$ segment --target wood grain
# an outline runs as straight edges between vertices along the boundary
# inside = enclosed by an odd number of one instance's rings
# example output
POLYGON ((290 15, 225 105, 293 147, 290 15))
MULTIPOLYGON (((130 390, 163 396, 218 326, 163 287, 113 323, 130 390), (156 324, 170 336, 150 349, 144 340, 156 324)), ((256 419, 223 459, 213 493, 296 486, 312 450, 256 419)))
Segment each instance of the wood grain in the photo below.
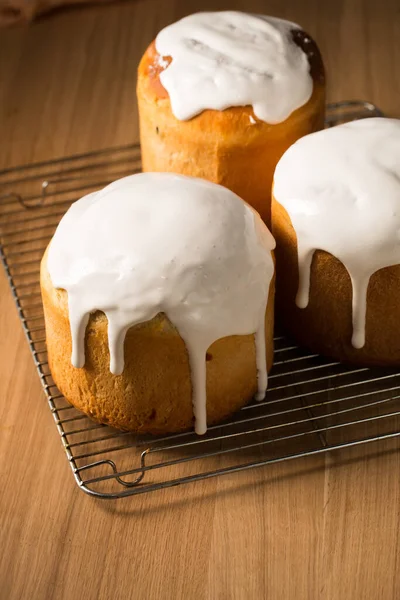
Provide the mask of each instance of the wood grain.
MULTIPOLYGON (((86 496, 76 487, 48 409, 2 272, 0 276, 0 510, 1 520, 0 597, 6 599, 147 599, 245 600, 262 599, 395 600, 400 597, 399 509, 400 491, 400 455, 395 441, 247 472, 119 501, 100 501, 86 496)), ((317 39, 325 59, 329 80, 329 99, 364 98, 376 102, 387 114, 400 117, 400 6, 397 0, 339 0, 330 3, 314 0, 224 1, 147 0, 58 12, 26 28, 0 31, 0 168, 138 140, 135 92, 135 72, 141 53, 162 26, 194 10, 237 8, 287 17, 302 24, 317 39)))

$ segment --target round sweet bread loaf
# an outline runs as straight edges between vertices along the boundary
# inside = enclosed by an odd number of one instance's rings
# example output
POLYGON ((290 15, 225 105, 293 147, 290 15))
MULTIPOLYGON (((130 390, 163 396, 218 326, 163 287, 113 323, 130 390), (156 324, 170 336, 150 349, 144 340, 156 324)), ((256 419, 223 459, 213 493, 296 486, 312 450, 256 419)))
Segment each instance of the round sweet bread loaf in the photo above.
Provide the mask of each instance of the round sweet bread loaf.
POLYGON ((371 118, 346 124, 306 136, 289 149, 278 164, 275 174, 273 196, 273 232, 276 240, 277 280, 277 312, 285 328, 300 343, 318 352, 344 361, 368 365, 400 365, 400 359, 400 183, 400 120, 371 118))
POLYGON ((266 222, 270 223, 271 202, 270 193, 275 166, 285 150, 299 138, 324 127, 325 101, 325 84, 323 63, 316 42, 296 24, 279 19, 231 11, 192 14, 162 30, 146 51, 139 66, 137 90, 140 124, 143 171, 175 172, 204 178, 228 187, 255 208, 266 222))
POLYGON ((267 382, 267 370, 273 364, 274 265, 272 253, 274 240, 256 212, 229 190, 202 180, 168 174, 141 174, 128 177, 80 200, 71 207, 62 220, 42 260, 41 279, 49 364, 54 381, 69 402, 96 420, 124 430, 154 434, 184 430, 195 425, 197 433, 204 433, 208 424, 220 421, 248 402, 255 394, 264 398, 267 382))

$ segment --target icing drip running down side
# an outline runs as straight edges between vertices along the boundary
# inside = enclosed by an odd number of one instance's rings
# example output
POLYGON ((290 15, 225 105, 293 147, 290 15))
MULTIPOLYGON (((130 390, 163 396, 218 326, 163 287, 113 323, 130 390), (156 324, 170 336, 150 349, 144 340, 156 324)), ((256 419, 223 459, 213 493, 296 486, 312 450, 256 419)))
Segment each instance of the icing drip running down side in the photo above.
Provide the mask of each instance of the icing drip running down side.
POLYGON ((206 12, 193 14, 163 29, 158 35, 155 42, 157 52, 163 57, 172 57, 172 62, 160 75, 161 82, 169 94, 172 110, 176 118, 183 120, 190 119, 206 109, 224 110, 230 107, 252 105, 255 117, 272 124, 282 122, 295 110, 305 104, 311 96, 313 87, 307 56, 292 39, 291 31, 300 27, 284 20, 232 11, 220 12, 206 12))
POLYGON ((274 178, 274 197, 288 212, 297 236, 299 271, 299 286, 296 302, 300 308, 305 308, 309 300, 311 263, 316 249, 328 252, 341 261, 349 273, 353 289, 352 310, 353 329, 352 344, 355 348, 362 348, 365 343, 365 328, 367 305, 367 291, 370 278, 376 271, 400 263, 400 120, 381 118, 370 118, 345 124, 309 135, 296 142, 283 156, 277 166, 274 178))
POLYGON ((165 313, 177 329, 187 348, 191 372, 193 403, 197 434, 205 433, 207 427, 206 408, 206 351, 213 342, 225 336, 255 334, 258 377, 258 398, 264 397, 267 383, 264 324, 270 283, 274 270, 271 252, 275 244, 272 236, 257 214, 235 194, 223 187, 203 180, 171 174, 147 173, 126 177, 74 203, 60 222, 49 248, 48 267, 53 286, 67 290, 72 343, 72 364, 79 369, 85 365, 84 343, 86 326, 91 312, 102 310, 108 318, 108 338, 111 373, 121 375, 124 369, 124 340, 129 327, 152 319, 159 313, 165 313))

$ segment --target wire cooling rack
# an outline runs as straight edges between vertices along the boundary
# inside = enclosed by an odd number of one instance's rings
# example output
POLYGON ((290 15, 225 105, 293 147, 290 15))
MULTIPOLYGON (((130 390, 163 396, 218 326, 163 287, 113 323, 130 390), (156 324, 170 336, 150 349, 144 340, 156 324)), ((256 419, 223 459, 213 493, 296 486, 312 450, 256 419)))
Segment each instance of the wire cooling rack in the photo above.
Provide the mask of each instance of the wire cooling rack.
MULTIPOLYGON (((140 148, 136 145, 128 145, 0 171, 0 255, 26 336, 53 416, 76 481, 84 492, 104 498, 114 498, 137 494, 282 461, 400 436, 400 373, 395 370, 348 367, 305 351, 281 336, 275 337, 275 363, 269 379, 269 388, 266 401, 249 404, 227 422, 210 428, 205 436, 199 437, 192 432, 160 437, 138 437, 95 423, 67 403, 54 384, 48 367, 44 325, 39 286, 39 261, 61 217, 72 202, 84 194, 117 178, 140 170, 140 148)), ((382 114, 375 106, 364 102, 346 102, 328 106, 327 126, 356 118, 382 114)))

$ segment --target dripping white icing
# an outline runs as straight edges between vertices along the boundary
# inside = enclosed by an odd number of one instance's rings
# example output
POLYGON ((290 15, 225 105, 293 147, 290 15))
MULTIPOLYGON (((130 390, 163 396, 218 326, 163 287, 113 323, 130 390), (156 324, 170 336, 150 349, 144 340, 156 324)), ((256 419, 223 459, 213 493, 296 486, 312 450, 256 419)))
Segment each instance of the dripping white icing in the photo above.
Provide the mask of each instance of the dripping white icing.
POLYGON ((151 319, 161 312, 165 313, 178 330, 187 347, 191 371, 194 413, 197 433, 206 432, 206 351, 215 340, 231 335, 255 334, 258 377, 258 398, 264 397, 267 384, 264 323, 269 287, 274 269, 271 251, 275 245, 272 236, 257 214, 235 194, 223 187, 203 180, 170 174, 148 173, 130 176, 115 182, 98 192, 88 195, 72 205, 60 223, 50 245, 48 257, 48 268, 53 286, 67 290, 72 342, 72 364, 76 367, 84 367, 84 336, 90 313, 96 310, 104 311, 107 317, 111 372, 117 376, 124 370, 124 338, 129 327, 151 319))
POLYGON ((328 252, 340 260, 346 268, 351 278, 353 293, 352 305, 353 323, 352 345, 356 348, 362 348, 365 343, 365 327, 367 304, 367 290, 370 277, 379 269, 400 264, 400 120, 381 118, 372 118, 349 123, 309 135, 296 142, 283 156, 277 166, 274 178, 274 197, 288 212, 297 236, 299 268, 299 286, 296 302, 301 309, 308 305, 310 282, 310 271, 314 250, 319 249, 328 252))
POLYGON ((193 14, 163 29, 156 38, 156 50, 162 57, 171 56, 172 62, 160 75, 161 82, 169 94, 173 113, 180 120, 190 119, 206 109, 223 110, 230 107, 251 105, 257 118, 272 124, 284 121, 293 111, 306 103, 312 94, 313 84, 306 55, 292 40, 291 31, 300 27, 284 20, 232 11, 219 12, 206 12, 193 14))

